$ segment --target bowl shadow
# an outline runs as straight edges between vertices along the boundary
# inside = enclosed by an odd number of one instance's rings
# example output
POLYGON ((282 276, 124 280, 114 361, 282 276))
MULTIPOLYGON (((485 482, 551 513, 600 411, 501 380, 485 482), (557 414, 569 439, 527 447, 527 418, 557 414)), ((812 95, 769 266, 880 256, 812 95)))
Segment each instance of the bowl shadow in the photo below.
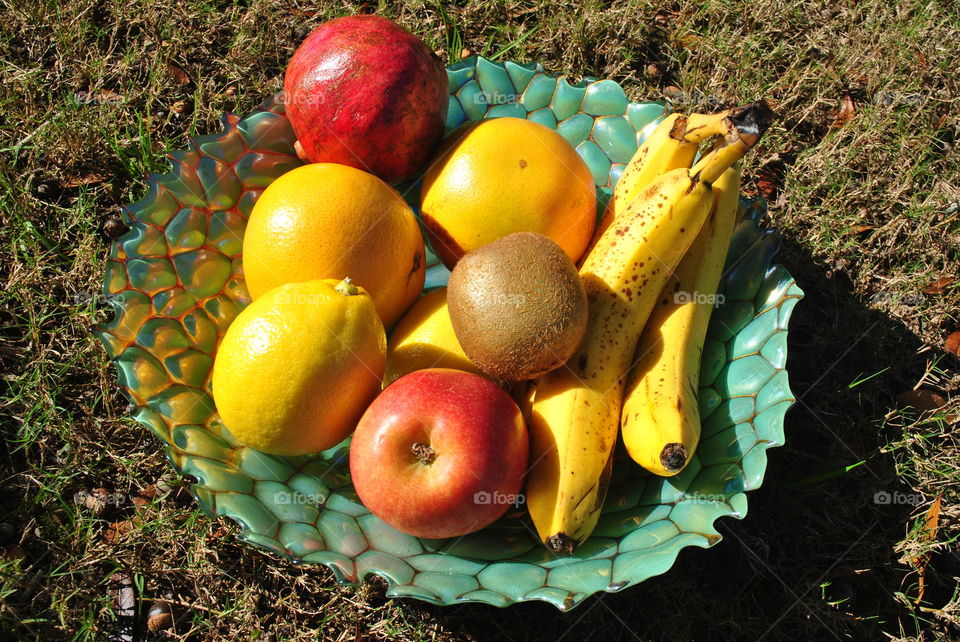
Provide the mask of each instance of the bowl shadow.
MULTIPOLYGON (((786 266, 806 295, 791 319, 787 368, 797 403, 786 416, 786 445, 769 451, 768 475, 760 488, 749 493, 748 519, 720 519, 716 525, 724 540, 710 549, 687 547, 668 572, 619 593, 593 595, 571 612, 561 613, 547 603, 520 603, 503 610, 475 603, 443 608, 405 600, 409 609, 423 609, 456 633, 476 639, 594 639, 715 640, 804 637, 808 639, 879 639, 885 632, 903 636, 901 627, 919 623, 894 595, 909 586, 909 569, 897 563, 894 549, 916 507, 888 501, 892 494, 903 490, 892 456, 881 451, 895 435, 884 427, 884 417, 898 406, 894 396, 912 386, 924 372, 925 358, 917 353, 923 343, 899 322, 872 308, 854 293, 852 283, 843 272, 829 270, 799 244, 786 237, 774 261, 786 266)), ((928 587, 927 600, 939 606, 950 599, 949 577, 943 586, 928 587)))

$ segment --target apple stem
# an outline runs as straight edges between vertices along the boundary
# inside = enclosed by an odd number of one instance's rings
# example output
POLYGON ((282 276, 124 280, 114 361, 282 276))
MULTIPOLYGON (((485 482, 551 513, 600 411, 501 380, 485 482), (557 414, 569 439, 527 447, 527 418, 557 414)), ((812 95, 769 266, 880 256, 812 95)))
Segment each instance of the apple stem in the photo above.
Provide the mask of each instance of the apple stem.
POLYGON ((424 465, 431 465, 436 458, 436 453, 429 445, 421 442, 416 442, 410 447, 419 462, 424 465))

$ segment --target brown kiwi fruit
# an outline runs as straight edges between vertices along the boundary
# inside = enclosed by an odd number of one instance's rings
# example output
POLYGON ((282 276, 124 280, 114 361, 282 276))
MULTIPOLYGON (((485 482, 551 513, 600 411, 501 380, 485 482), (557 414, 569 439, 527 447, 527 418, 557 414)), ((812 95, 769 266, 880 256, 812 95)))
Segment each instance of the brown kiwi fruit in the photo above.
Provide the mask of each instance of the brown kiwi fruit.
POLYGON ((579 346, 587 329, 588 305, 585 291, 577 269, 559 245, 543 235, 531 232, 517 232, 481 247, 463 256, 453 269, 448 286, 448 307, 454 332, 463 349, 477 367, 493 377, 514 381, 534 378, 558 367, 568 360, 579 346))

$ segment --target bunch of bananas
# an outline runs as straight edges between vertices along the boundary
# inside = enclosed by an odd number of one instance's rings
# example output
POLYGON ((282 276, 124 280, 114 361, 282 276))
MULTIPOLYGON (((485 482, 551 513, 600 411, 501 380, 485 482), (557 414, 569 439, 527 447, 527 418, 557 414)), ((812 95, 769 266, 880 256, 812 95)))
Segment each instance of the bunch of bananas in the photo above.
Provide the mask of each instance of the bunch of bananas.
POLYGON ((771 121, 773 112, 763 102, 712 114, 670 115, 658 125, 625 168, 579 269, 589 300, 589 325, 585 339, 573 357, 563 366, 533 381, 527 397, 534 466, 527 480, 527 504, 539 536, 551 551, 569 553, 589 536, 598 521, 610 477, 618 427, 631 458, 652 473, 667 476, 681 472, 695 451, 700 432, 697 396, 700 357, 711 310, 710 295, 716 293, 737 209, 740 184, 739 160, 754 146, 771 121), (699 150, 709 145, 709 138, 717 142, 695 162, 699 150))

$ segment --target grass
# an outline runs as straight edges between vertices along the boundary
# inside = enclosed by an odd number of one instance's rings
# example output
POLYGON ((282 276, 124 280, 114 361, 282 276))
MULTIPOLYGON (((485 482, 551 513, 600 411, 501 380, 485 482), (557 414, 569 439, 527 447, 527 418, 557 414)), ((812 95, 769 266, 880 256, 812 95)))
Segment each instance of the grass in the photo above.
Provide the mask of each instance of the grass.
POLYGON ((346 2, 76 0, 72 2, 6 0, 0 7, 0 360, 4 366, 0 418, 5 444, 0 492, 0 632, 10 639, 111 639, 133 627, 143 639, 386 639, 393 640, 550 639, 956 639, 960 634, 957 539, 960 534, 960 457, 957 359, 942 352, 946 335, 960 328, 960 284, 930 285, 957 272, 960 249, 960 157, 957 152, 959 18, 948 2, 901 3, 649 2, 346 2), (165 169, 164 153, 186 146, 188 136, 215 131, 223 111, 246 112, 280 86, 285 61, 311 28, 329 16, 376 10, 413 30, 450 62, 465 50, 498 58, 544 62, 553 70, 618 79, 634 100, 671 97, 680 109, 701 109, 770 97, 782 118, 746 165, 747 188, 770 198, 771 223, 784 232, 780 258, 807 293, 791 327, 789 371, 799 402, 787 419, 787 446, 771 451, 766 483, 750 496, 748 519, 719 523, 725 540, 710 550, 687 549, 669 572, 624 593, 595 597, 565 616, 541 603, 501 610, 471 605, 443 608, 385 597, 380 582, 341 588, 324 568, 295 566, 237 543, 234 525, 200 515, 183 482, 170 473, 157 441, 129 418, 113 372, 87 328, 108 314, 97 293, 109 246, 100 229, 106 217, 144 192, 146 173, 165 169), (143 627, 155 602, 171 607, 174 623, 154 634, 143 627), (133 614, 120 612, 114 598, 125 585, 133 589, 133 614), (926 513, 940 496, 939 525, 933 537, 924 527, 926 513), (918 568, 924 568, 924 598, 918 603, 918 568))

